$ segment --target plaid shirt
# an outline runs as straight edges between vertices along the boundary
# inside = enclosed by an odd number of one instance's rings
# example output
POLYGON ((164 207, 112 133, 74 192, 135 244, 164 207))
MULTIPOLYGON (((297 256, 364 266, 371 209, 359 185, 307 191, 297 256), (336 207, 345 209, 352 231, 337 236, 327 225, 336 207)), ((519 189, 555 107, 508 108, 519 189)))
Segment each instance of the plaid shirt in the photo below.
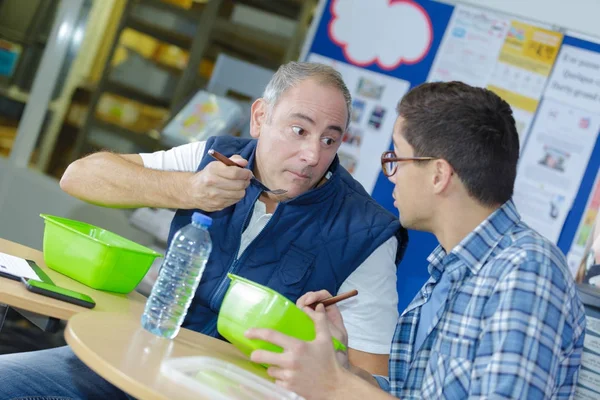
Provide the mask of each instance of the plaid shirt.
POLYGON ((439 245, 428 258, 430 278, 399 319, 390 355, 390 392, 403 399, 421 398, 428 399, 507 398, 514 399, 573 398, 582 354, 586 315, 564 257, 559 249, 522 222, 513 202, 509 201, 482 223, 448 254, 439 245), (435 316, 422 347, 415 352, 414 345, 421 307, 430 296, 442 273, 450 274, 451 282, 447 300, 435 316))

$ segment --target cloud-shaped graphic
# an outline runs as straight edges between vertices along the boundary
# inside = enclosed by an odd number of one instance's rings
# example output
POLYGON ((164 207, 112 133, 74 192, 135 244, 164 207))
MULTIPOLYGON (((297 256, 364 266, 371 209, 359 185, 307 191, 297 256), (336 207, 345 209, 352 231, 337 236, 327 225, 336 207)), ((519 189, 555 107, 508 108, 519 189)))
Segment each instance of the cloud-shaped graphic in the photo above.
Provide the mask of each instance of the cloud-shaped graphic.
POLYGON ((348 61, 359 66, 365 66, 376 63, 383 69, 390 70, 397 68, 401 64, 415 64, 422 60, 427 54, 430 48, 433 36, 431 22, 427 13, 420 5, 411 0, 332 0, 331 7, 332 20, 329 25, 329 35, 331 40, 342 48, 348 61))

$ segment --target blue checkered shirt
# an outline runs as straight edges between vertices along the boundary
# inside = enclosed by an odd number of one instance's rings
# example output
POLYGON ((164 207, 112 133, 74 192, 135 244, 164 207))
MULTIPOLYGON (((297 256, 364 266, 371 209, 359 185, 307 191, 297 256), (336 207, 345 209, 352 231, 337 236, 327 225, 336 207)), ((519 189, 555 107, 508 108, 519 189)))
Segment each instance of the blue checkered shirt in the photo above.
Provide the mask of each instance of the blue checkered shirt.
POLYGON ((440 246, 428 257, 430 278, 400 317, 391 350, 389 392, 402 399, 470 399, 474 398, 513 399, 573 398, 581 360, 585 326, 585 313, 564 257, 558 248, 522 222, 513 202, 509 200, 482 223, 448 254, 440 246), (449 274, 451 282, 446 302, 435 315, 420 349, 413 349, 422 305, 427 301, 442 273, 449 274))

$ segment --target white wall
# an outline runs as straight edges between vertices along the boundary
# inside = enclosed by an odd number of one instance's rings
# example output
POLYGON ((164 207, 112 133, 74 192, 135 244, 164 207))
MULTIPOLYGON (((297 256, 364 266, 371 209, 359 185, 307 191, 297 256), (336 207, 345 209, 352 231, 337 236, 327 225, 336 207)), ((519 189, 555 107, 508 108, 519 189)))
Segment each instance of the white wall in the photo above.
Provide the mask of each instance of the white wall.
POLYGON ((600 40, 600 0, 461 0, 460 2, 452 0, 442 0, 440 1, 452 4, 462 3, 497 10, 509 14, 544 23, 548 23, 554 25, 573 31, 593 36, 600 40))
POLYGON ((150 245, 153 241, 151 236, 135 228, 130 224, 125 210, 103 208, 85 203, 64 193, 60 188, 57 180, 31 169, 14 167, 7 160, 0 157, 0 238, 17 242, 42 251, 42 244, 44 225, 43 219, 38 215, 42 213, 60 216, 90 223, 113 232, 144 245, 150 245))

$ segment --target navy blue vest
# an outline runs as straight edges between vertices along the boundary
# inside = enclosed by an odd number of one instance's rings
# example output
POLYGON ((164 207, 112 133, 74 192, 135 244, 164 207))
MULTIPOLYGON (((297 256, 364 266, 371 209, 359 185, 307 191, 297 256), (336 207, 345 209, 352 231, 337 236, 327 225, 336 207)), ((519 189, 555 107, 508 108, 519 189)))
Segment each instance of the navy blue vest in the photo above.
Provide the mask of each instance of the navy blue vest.
MULTIPOLYGON (((213 248, 198 288, 183 325, 187 328, 217 337, 216 322, 218 312, 229 283, 226 273, 231 272, 272 288, 295 302, 305 292, 326 289, 332 294, 336 294, 342 283, 378 247, 395 234, 399 242, 396 264, 400 261, 408 241, 408 235, 395 216, 376 203, 339 163, 337 156, 330 168, 332 174, 326 183, 293 199, 279 203, 270 220, 262 231, 236 260, 242 233, 249 223, 255 203, 262 192, 252 184, 248 187, 244 198, 236 204, 216 212, 200 211, 214 219, 209 231, 211 236, 213 248)), ((221 136, 207 140, 205 153, 197 171, 214 161, 206 152, 212 148, 228 157, 238 154, 249 161, 248 168, 253 168, 256 140, 221 136)), ((169 243, 177 230, 190 223, 191 216, 195 210, 178 210, 172 222, 169 237, 169 243)))

